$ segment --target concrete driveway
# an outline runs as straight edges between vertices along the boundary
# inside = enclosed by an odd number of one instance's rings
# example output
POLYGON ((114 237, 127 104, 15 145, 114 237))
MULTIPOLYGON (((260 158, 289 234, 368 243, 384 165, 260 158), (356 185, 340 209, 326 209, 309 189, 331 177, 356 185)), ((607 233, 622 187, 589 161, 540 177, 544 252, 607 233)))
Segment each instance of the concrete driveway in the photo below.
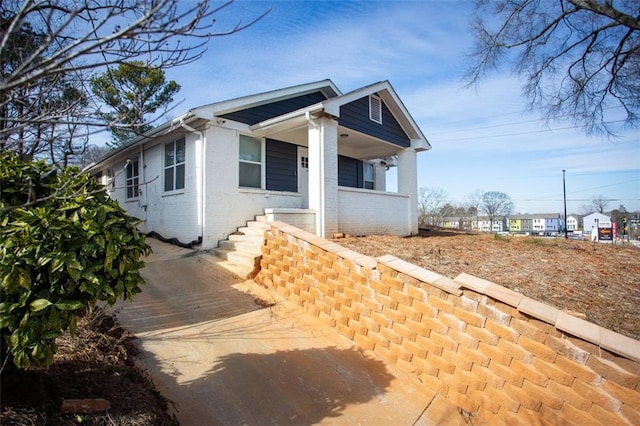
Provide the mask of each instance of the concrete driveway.
POLYGON ((171 401, 172 410, 182 425, 262 425, 266 424, 299 425, 326 424, 351 425, 395 425, 465 424, 464 419, 452 405, 407 377, 393 371, 383 362, 357 348, 353 343, 313 317, 254 283, 238 279, 218 264, 215 257, 148 239, 154 251, 142 273, 147 282, 133 303, 120 304, 116 311, 120 323, 139 338, 141 353, 137 360, 138 365, 149 373, 161 393, 171 401))

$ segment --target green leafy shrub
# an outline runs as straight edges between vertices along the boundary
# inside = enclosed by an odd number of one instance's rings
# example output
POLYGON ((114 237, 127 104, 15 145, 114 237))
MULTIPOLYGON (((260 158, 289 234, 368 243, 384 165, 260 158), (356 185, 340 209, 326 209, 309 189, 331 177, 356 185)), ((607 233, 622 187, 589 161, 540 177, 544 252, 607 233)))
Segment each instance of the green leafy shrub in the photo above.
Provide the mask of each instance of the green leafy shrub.
POLYGON ((144 282, 138 270, 145 265, 141 259, 152 251, 136 228, 139 220, 131 217, 114 201, 107 196, 102 185, 76 168, 69 168, 60 172, 42 162, 24 162, 9 153, 0 153, 0 275, 1 279, 0 300, 0 331, 4 356, 10 356, 17 368, 46 367, 50 365, 56 350, 55 339, 68 329, 74 330, 77 315, 100 300, 112 305, 119 299, 131 300, 144 282))

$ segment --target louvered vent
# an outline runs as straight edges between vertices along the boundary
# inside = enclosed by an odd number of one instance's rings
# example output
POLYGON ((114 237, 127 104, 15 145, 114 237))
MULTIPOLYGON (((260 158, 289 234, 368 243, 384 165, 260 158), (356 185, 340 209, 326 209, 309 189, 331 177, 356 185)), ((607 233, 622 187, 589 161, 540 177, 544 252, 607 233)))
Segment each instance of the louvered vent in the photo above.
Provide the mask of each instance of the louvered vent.
POLYGON ((370 120, 371 120, 377 123, 382 124, 382 102, 380 98, 371 94, 369 97, 369 106, 370 120))

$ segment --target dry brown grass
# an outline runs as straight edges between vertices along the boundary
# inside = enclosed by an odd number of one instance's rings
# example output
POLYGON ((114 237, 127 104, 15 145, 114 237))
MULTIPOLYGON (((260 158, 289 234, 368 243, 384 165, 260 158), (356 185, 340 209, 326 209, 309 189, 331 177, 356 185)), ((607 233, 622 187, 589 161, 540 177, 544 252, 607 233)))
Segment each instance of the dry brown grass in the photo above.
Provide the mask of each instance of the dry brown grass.
POLYGON ((335 241, 341 245, 372 257, 390 254, 447 277, 454 278, 463 272, 488 280, 559 308, 584 313, 588 321, 636 339, 640 339, 640 249, 629 245, 615 245, 582 241, 569 241, 559 238, 509 237, 486 234, 468 234, 448 231, 429 232, 421 231, 419 236, 403 238, 387 236, 353 237, 335 241))

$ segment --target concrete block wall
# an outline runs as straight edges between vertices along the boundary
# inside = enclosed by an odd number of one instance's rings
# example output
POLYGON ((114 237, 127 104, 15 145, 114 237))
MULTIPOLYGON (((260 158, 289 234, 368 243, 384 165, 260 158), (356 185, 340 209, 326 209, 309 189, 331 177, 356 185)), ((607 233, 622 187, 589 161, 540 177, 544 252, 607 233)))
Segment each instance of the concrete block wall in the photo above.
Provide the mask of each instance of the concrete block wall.
POLYGON ((453 402, 470 415, 497 424, 640 424, 640 342, 605 329, 493 283, 466 274, 450 279, 390 256, 371 258, 277 221, 266 234, 260 273, 255 280, 274 290, 334 327, 340 333, 453 402))

